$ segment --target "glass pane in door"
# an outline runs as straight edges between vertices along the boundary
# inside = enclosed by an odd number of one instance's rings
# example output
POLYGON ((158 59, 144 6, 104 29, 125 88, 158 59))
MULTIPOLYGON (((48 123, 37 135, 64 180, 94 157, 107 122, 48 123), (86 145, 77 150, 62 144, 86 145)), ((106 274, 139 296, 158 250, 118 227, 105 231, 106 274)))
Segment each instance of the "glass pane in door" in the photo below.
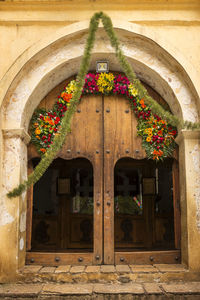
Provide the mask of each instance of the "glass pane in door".
POLYGON ((124 249, 128 248, 139 247, 143 245, 142 235, 144 230, 144 217, 143 202, 141 182, 141 170, 134 165, 134 160, 130 158, 119 159, 115 166, 114 177, 114 203, 115 225, 115 248, 120 249, 124 249))
POLYGON ((123 158, 116 163, 114 171, 114 195, 115 235, 115 250, 126 251, 143 249, 144 250, 166 250, 175 249, 174 240, 174 218, 173 195, 172 167, 173 159, 168 159, 163 162, 156 163, 145 159, 139 161, 129 158, 123 158))
MULTIPOLYGON (((75 251, 92 251, 93 247, 93 167, 89 160, 82 158, 67 160, 57 158, 59 159, 54 160, 41 179, 34 185, 33 202, 33 215, 32 238, 32 251, 70 251, 71 248, 75 251)), ((39 162, 34 160, 35 165, 39 162)))

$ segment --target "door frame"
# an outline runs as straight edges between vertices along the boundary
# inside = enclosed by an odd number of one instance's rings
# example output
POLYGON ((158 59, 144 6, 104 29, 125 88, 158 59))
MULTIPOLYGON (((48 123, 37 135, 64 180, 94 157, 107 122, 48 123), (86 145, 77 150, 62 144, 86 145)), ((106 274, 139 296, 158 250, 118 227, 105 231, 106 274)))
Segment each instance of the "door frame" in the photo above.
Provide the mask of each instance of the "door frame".
MULTIPOLYGON (((146 264, 159 263, 176 263, 181 261, 180 254, 180 206, 179 201, 178 170, 178 148, 175 152, 175 161, 173 167, 173 186, 176 187, 173 192, 174 194, 174 207, 175 241, 175 245, 178 250, 162 251, 117 252, 114 249, 114 175, 115 159, 109 159, 110 155, 114 150, 114 144, 110 145, 109 150, 104 140, 104 127, 102 128, 103 136, 102 134, 103 144, 102 151, 96 153, 95 158, 89 160, 93 163, 94 185, 94 239, 93 252, 89 253, 80 252, 76 253, 63 253, 35 252, 31 252, 32 211, 33 201, 33 187, 30 188, 28 192, 27 211, 27 244, 26 263, 49 265, 74 264, 83 265, 114 264, 119 264, 142 263, 146 264), (102 165, 101 173, 99 171, 102 165), (100 181, 104 184, 99 184, 100 181)), ((39 156, 33 146, 29 146, 29 154, 28 173, 32 172, 33 167, 29 158, 39 156)), ((103 126, 106 121, 106 113, 107 106, 104 107, 104 98, 102 95, 102 107, 98 113, 101 117, 103 126)), ((109 111, 109 118, 113 116, 109 111)))

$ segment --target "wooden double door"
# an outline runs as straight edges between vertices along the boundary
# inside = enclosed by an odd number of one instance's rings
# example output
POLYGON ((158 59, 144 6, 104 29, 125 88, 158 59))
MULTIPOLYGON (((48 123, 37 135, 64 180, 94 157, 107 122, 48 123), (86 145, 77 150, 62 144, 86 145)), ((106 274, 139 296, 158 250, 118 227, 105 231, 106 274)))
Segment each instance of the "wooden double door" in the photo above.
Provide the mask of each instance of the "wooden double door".
POLYGON ((61 264, 109 264, 132 263, 172 263, 180 261, 179 240, 179 226, 176 216, 178 211, 177 204, 178 199, 177 184, 177 165, 172 160, 168 160, 164 165, 157 165, 146 160, 146 155, 136 131, 137 121, 127 100, 118 96, 95 96, 82 97, 82 99, 72 121, 71 131, 57 157, 50 168, 52 175, 47 176, 46 183, 40 182, 33 194, 33 202, 38 203, 48 202, 50 196, 56 207, 56 214, 38 212, 37 203, 33 209, 32 240, 27 253, 27 263, 41 263, 50 265, 61 264), (44 185, 54 186, 54 192, 44 193, 44 185), (158 198, 158 186, 162 193, 163 200, 158 198), (163 209, 162 205, 166 200, 168 204, 163 209), (43 187, 43 194, 40 192, 43 187))

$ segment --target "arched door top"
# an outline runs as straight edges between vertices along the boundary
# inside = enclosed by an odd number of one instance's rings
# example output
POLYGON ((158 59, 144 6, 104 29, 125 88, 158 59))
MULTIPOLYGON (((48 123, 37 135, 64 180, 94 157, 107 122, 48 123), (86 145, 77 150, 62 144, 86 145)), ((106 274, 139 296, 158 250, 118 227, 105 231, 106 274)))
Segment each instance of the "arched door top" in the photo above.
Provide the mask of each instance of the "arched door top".
MULTIPOLYGON (((83 47, 87 32, 87 22, 82 22, 72 25, 55 34, 51 40, 42 41, 28 50, 16 62, 11 69, 16 75, 15 79, 9 73, 2 79, 2 97, 4 113, 4 120, 5 128, 19 128, 24 127, 27 129, 32 113, 44 96, 55 86, 65 78, 77 73, 79 68, 80 62, 83 52, 83 47), (13 116, 13 112, 17 113, 17 118, 13 116)), ((173 48, 165 44, 166 50, 154 42, 154 37, 147 31, 141 35, 141 27, 125 22, 114 22, 114 26, 119 36, 125 46, 123 50, 140 79, 154 87, 168 103, 174 113, 186 120, 193 121, 197 121, 198 117, 197 107, 198 105, 198 98, 196 90, 189 77, 182 66, 178 62, 178 58, 181 58, 173 48)), ((107 57, 113 70, 120 70, 119 65, 115 57, 114 50, 110 49, 110 44, 103 30, 101 29, 97 33, 96 45, 93 52, 91 64, 91 68, 95 70, 95 64, 96 60, 107 57)), ((162 45, 163 40, 161 36, 162 45)))

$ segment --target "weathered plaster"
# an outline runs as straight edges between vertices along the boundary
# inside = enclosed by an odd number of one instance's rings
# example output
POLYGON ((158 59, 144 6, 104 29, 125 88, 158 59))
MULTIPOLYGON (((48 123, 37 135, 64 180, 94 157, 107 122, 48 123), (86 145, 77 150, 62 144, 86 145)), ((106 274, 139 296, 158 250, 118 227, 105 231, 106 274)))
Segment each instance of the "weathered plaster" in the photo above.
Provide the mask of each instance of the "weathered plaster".
POLYGON ((25 232, 26 228, 26 212, 22 212, 20 216, 20 232, 25 232))
POLYGON ((193 149, 191 153, 192 154, 193 166, 196 173, 196 176, 194 176, 194 185, 195 183, 194 195, 196 203, 196 218, 197 228, 200 234, 200 145, 198 144, 196 144, 193 149))
POLYGON ((0 211, 0 226, 3 226, 11 223, 15 220, 14 219, 9 213, 6 208, 6 206, 5 201, 1 200, 0 203, 1 210, 0 211))
POLYGON ((0 223, 2 225, 6 225, 13 222, 15 219, 15 215, 17 211, 15 207, 15 204, 12 200, 8 201, 6 194, 10 190, 15 186, 13 185, 18 183, 17 172, 20 162, 20 153, 21 151, 19 138, 13 138, 11 139, 6 139, 4 143, 4 152, 3 171, 2 186, 1 201, 1 205, 0 216, 1 214, 0 223))
POLYGON ((21 238, 19 243, 20 247, 20 250, 23 250, 24 246, 24 240, 25 239, 21 238))
MULTIPOLYGON (((78 72, 87 34, 88 22, 81 22, 63 29, 51 37, 32 46, 21 56, 7 73, 1 82, 0 99, 4 103, 1 112, 1 124, 4 135, 1 143, 3 147, 2 158, 2 206, 12 219, 12 223, 8 223, 10 234, 7 240, 15 241, 14 255, 9 260, 16 260, 17 255, 17 267, 23 266, 25 258, 25 230, 26 192, 19 198, 12 200, 7 199, 6 193, 27 177, 27 149, 26 144, 29 139, 27 134, 21 133, 27 131, 32 113, 46 94, 62 81, 78 72)), ((123 22, 115 21, 114 25, 122 42, 122 47, 127 58, 137 73, 138 77, 153 87, 168 103, 173 113, 186 120, 194 121, 198 120, 199 98, 197 93, 199 86, 193 84, 196 72, 186 59, 181 56, 179 49, 175 49, 162 37, 157 37, 155 30, 152 34, 143 27, 123 22), (162 43, 163 48, 158 42, 159 38, 162 43), (180 65, 179 60, 185 62, 180 65), (192 77, 188 75, 191 71, 192 77), (189 71, 187 75, 185 69, 189 71)), ((189 164, 187 159, 187 168, 183 170, 185 174, 185 187, 181 187, 181 197, 185 204, 185 218, 182 222, 182 228, 185 233, 185 237, 182 244, 184 262, 188 264, 193 268, 199 268, 200 264, 194 263, 198 261, 198 253, 194 251, 194 237, 196 238, 196 229, 199 223, 199 197, 194 205, 194 196, 188 183, 190 179, 187 173, 187 169, 189 164), (192 216, 196 213, 195 225, 194 227, 192 216)), ((95 70, 95 60, 105 58, 109 60, 111 70, 121 70, 119 64, 104 32, 100 28, 92 57, 90 70, 95 70)), ((189 156, 183 157, 189 148, 188 144, 181 157, 184 163, 189 156)), ((194 174, 193 167, 190 163, 190 177, 194 174)), ((194 158, 198 151, 193 146, 194 158)), ((9 271, 5 263, 3 267, 9 271)), ((8 233, 3 232, 4 236, 8 233)))

